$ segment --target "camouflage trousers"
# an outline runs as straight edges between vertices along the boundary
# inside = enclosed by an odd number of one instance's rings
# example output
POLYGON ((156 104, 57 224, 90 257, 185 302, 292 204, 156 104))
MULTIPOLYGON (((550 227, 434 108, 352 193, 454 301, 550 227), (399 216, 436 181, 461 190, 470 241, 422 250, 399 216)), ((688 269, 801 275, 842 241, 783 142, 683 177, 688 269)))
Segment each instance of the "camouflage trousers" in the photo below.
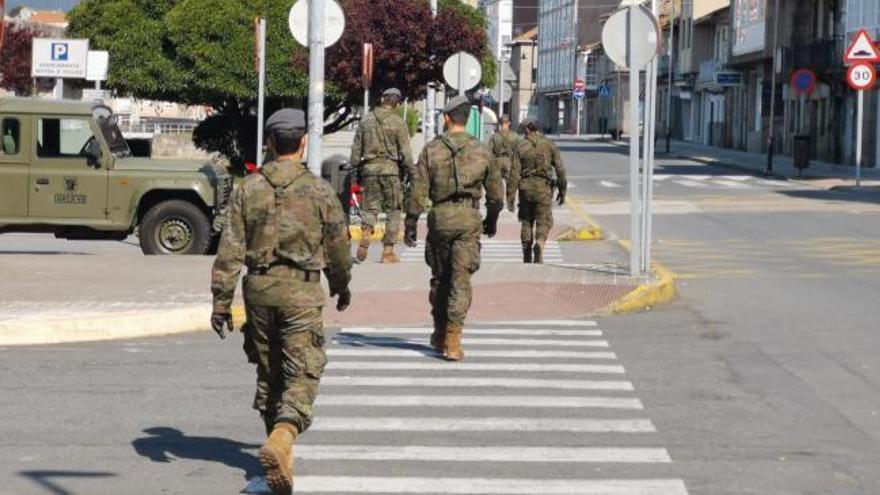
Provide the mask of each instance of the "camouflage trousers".
POLYGON ((306 431, 312 423, 313 415, 312 407, 318 393, 319 385, 327 360, 324 348, 325 341, 321 307, 270 307, 247 304, 246 309, 248 329, 245 333, 245 349, 250 360, 257 364, 257 388, 253 407, 261 412, 269 433, 277 422, 294 424, 300 433, 306 431))
POLYGON ((383 245, 394 244, 398 242, 402 221, 402 211, 403 195, 401 181, 398 176, 380 175, 376 176, 365 176, 361 182, 364 189, 363 204, 363 226, 373 231, 378 219, 378 215, 382 212, 386 213, 386 224, 383 245))
POLYGON ((554 224, 552 212, 553 208, 553 190, 549 186, 545 189, 535 189, 519 190, 519 196, 520 200, 518 217, 522 225, 521 234, 521 240, 524 245, 544 244, 547 240, 554 224))
POLYGON ((480 238, 482 231, 482 220, 478 212, 469 204, 451 204, 434 207, 428 217, 428 231, 425 258, 432 272, 429 297, 434 323, 440 328, 444 328, 448 325, 464 325, 472 300, 471 276, 480 268, 480 238))

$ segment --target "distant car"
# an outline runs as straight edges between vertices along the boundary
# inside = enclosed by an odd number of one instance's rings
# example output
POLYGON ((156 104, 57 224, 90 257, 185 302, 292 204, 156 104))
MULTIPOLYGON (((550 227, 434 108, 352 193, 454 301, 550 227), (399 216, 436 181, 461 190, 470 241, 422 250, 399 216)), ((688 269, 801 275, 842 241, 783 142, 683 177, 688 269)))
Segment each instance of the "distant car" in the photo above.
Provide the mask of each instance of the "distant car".
POLYGON ((56 237, 74 240, 108 239, 121 240, 134 233, 138 235, 143 252, 150 255, 208 254, 215 246, 225 221, 224 212, 233 187, 232 177, 219 159, 207 163, 177 160, 162 160, 133 157, 110 109, 102 104, 94 103, 18 98, 0 98, 0 233, 15 232, 53 233, 56 237))

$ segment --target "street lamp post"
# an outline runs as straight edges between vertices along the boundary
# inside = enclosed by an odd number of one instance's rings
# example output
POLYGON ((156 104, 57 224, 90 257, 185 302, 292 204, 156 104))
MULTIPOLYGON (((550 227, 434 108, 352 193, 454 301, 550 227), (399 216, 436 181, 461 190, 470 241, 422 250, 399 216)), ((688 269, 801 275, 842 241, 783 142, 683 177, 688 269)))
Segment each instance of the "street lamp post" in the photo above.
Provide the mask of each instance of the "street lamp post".
POLYGON ((779 8, 780 0, 775 0, 774 15, 773 55, 772 57, 771 78, 770 120, 769 126, 767 143, 768 147, 767 154, 767 163, 765 172, 766 176, 772 174, 774 153, 775 137, 774 127, 775 121, 776 95, 776 75, 778 59, 779 8))
POLYGON ((669 23, 670 29, 669 43, 668 76, 668 89, 666 115, 666 152, 670 154, 671 148, 671 143, 672 131, 671 124, 673 95, 672 97, 674 70, 674 51, 675 29, 675 0, 671 1, 671 15, 669 23))

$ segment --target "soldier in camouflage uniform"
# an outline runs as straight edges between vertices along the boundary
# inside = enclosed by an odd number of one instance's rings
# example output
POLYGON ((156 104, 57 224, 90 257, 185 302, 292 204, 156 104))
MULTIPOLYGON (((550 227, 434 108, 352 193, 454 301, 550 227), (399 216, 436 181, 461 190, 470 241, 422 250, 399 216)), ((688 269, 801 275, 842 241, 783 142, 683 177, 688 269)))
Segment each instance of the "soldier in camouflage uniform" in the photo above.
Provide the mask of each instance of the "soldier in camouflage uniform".
POLYGON ((417 228, 419 217, 427 208, 429 198, 433 205, 428 217, 428 232, 426 246, 426 262, 431 268, 430 297, 434 326, 430 344, 449 361, 460 361, 464 356, 461 347, 461 335, 472 298, 470 278, 480 267, 480 231, 490 237, 495 235, 498 217, 503 207, 504 192, 499 170, 489 149, 464 131, 470 112, 470 102, 465 96, 459 96, 452 99, 444 110, 447 132, 427 145, 423 151, 416 166, 412 189, 406 196, 406 244, 411 247, 417 244, 417 228), (487 218, 483 222, 479 209, 484 188, 486 192, 487 218))
POLYGON ((524 124, 525 138, 520 141, 517 148, 517 156, 513 163, 510 179, 507 184, 508 208, 513 213, 517 192, 519 196, 519 219, 522 225, 521 236, 524 262, 542 264, 544 247, 553 225, 553 188, 558 188, 558 205, 564 205, 567 187, 565 170, 558 147, 538 131, 536 122, 530 118, 524 124))
POLYGON ((289 494, 293 488, 292 446, 297 437, 308 429, 312 421, 312 407, 326 362, 322 316, 325 297, 320 284, 321 272, 327 277, 331 296, 338 296, 337 309, 344 312, 352 300, 349 288, 351 260, 347 222, 335 191, 323 180, 312 175, 301 161, 306 142, 303 111, 286 109, 275 113, 266 123, 269 148, 277 158, 258 173, 247 177, 234 192, 227 213, 228 225, 223 234, 212 272, 213 313, 211 320, 212 328, 224 339, 226 330, 232 331, 231 305, 242 266, 248 268, 243 284, 247 320, 245 346, 251 360, 257 364, 257 391, 254 406, 262 415, 269 437, 261 449, 259 458, 266 471, 268 483, 275 494, 289 494))
POLYGON ((401 92, 393 87, 383 92, 380 106, 368 115, 361 123, 357 130, 351 152, 350 163, 358 169, 364 191, 363 204, 362 237, 357 253, 357 258, 360 263, 366 260, 373 232, 380 212, 386 213, 386 223, 383 241, 382 263, 397 263, 398 259, 394 251, 394 245, 398 240, 402 218, 402 200, 403 192, 402 179, 406 180, 411 175, 413 163, 409 132, 403 120, 395 111, 402 97, 401 92))
POLYGON ((517 135, 511 128, 510 116, 504 115, 499 122, 499 129, 490 139, 489 146, 501 170, 502 176, 505 181, 509 181, 510 172, 517 150, 519 139, 517 135))

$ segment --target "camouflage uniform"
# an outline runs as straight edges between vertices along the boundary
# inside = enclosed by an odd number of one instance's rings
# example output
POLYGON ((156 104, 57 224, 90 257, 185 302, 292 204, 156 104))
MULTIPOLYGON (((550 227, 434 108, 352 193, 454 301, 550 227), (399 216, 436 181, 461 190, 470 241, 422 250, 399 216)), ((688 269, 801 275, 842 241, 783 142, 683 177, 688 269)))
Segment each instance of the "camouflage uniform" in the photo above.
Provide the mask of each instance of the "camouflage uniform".
POLYGON ((509 129, 501 129, 490 138, 489 146, 501 170, 502 175, 505 180, 509 180, 509 175, 513 164, 513 160, 517 150, 519 138, 515 132, 509 129))
POLYGON ((321 310, 326 300, 320 284, 321 270, 328 279, 331 295, 346 291, 350 280, 351 260, 347 222, 336 194, 326 182, 312 175, 302 164, 293 162, 273 162, 264 166, 261 173, 249 176, 234 192, 228 210, 229 224, 223 234, 212 275, 215 312, 229 312, 242 264, 249 268, 243 286, 247 317, 246 347, 252 360, 257 363, 258 377, 254 408, 260 411, 270 432, 276 423, 290 423, 303 433, 312 422, 312 407, 326 361, 321 310))
POLYGON ((364 190, 363 209, 363 228, 371 233, 375 226, 380 212, 385 212, 387 216, 383 245, 394 245, 399 238, 402 216, 402 207, 403 193, 400 177, 411 174, 413 163, 409 133, 404 121, 391 108, 380 106, 368 115, 357 129, 351 153, 350 164, 358 166, 364 190))
POLYGON ((472 300, 471 277, 480 267, 480 238, 483 226, 479 208, 484 188, 489 216, 496 216, 503 206, 503 189, 500 172, 488 148, 464 132, 444 134, 427 145, 421 154, 415 170, 412 191, 407 194, 406 205, 408 222, 425 212, 429 198, 433 205, 428 217, 428 231, 425 258, 432 271, 429 296, 436 331, 440 329, 457 327, 459 331, 464 324, 472 300))
POLYGON ((567 188, 565 170, 558 147, 551 140, 536 132, 520 140, 517 149, 517 156, 513 163, 510 180, 507 185, 508 204, 512 207, 519 193, 519 219, 522 224, 521 237, 526 262, 530 262, 533 248, 538 258, 542 255, 543 249, 553 225, 553 190, 554 184, 564 196, 567 188))

